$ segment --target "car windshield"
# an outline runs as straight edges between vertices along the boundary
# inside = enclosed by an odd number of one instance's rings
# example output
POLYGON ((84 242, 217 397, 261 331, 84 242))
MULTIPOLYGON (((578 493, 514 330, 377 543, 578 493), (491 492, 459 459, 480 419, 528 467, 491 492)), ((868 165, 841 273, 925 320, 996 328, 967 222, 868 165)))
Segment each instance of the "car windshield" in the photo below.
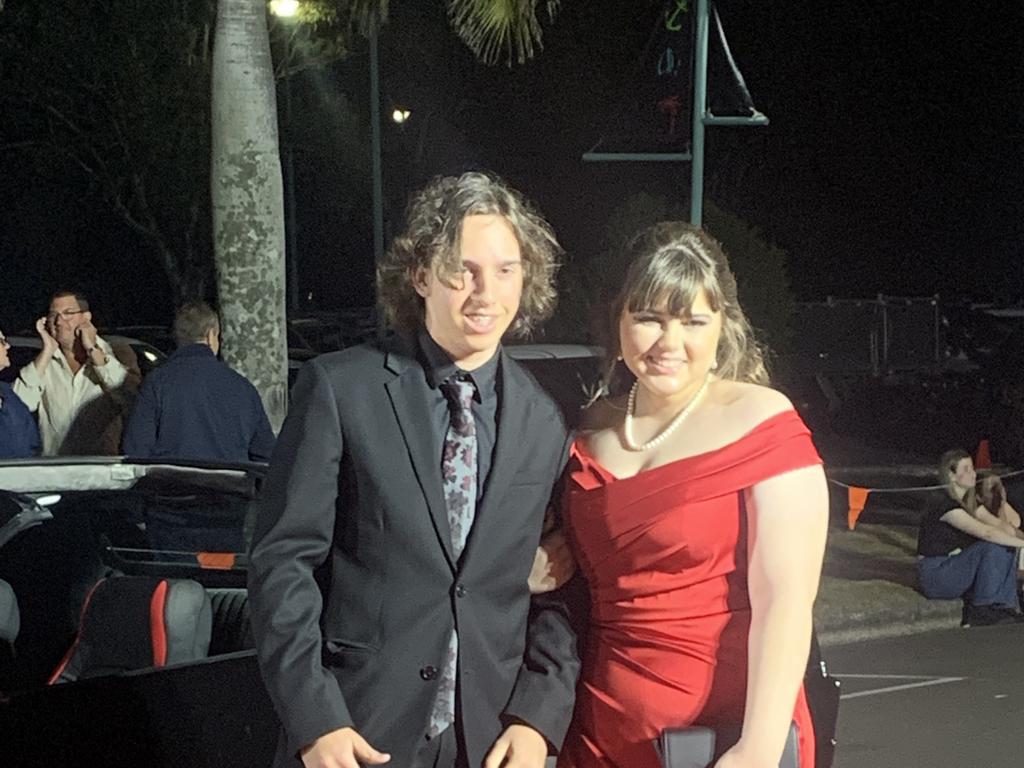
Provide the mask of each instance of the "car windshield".
MULTIPOLYGON (((179 571, 202 569, 230 570, 244 567, 244 557, 251 535, 255 499, 263 470, 256 466, 246 468, 200 467, 166 464, 125 463, 101 460, 71 464, 58 461, 0 463, 0 486, 38 512, 41 508, 51 515, 39 538, 54 539, 59 531, 75 531, 83 547, 88 544, 107 566, 126 573, 151 571, 154 565, 172 566, 179 571)), ((12 557, 13 538, 3 549, 5 563, 12 557)), ((0 519, 0 525, 10 523, 10 512, 7 519, 0 519)))

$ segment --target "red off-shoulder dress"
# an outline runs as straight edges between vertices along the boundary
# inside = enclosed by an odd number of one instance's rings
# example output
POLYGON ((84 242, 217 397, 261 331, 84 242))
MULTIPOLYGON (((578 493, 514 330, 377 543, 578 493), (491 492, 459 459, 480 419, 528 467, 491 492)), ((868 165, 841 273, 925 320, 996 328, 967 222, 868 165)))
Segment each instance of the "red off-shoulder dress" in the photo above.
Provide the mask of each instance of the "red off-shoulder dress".
MULTIPOLYGON (((822 463, 805 424, 791 409, 769 418, 737 441, 710 452, 684 458, 625 479, 617 479, 576 443, 571 452, 565 518, 573 551, 591 589, 591 619, 573 722, 558 763, 559 768, 659 768, 652 742, 664 728, 691 724, 720 725, 742 723, 747 681, 747 647, 751 613, 747 584, 747 524, 742 492, 760 481, 799 468, 822 463)), ((814 735, 802 688, 793 713, 800 735, 800 766, 814 767, 814 735)))

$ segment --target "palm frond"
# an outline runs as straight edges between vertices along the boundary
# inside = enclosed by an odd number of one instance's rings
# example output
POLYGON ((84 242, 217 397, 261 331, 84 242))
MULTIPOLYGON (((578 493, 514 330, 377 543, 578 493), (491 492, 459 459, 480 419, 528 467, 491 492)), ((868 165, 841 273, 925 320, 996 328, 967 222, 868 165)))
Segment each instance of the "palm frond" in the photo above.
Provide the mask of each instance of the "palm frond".
MULTIPOLYGON (((494 64, 506 57, 510 67, 513 60, 521 64, 534 55, 535 48, 542 49, 542 27, 537 14, 537 7, 542 0, 448 0, 448 18, 455 32, 473 52, 480 61, 486 64, 494 64)), ((544 0, 549 18, 554 18, 559 8, 560 0, 544 0)))

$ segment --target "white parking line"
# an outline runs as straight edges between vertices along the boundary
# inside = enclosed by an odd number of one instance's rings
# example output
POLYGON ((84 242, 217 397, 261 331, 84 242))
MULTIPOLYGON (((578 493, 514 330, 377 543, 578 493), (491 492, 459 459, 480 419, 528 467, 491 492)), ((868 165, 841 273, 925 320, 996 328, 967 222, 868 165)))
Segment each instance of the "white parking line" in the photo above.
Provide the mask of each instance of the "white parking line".
POLYGON ((884 674, 864 674, 844 673, 830 672, 830 676, 840 679, 868 678, 873 679, 896 679, 919 680, 932 680, 943 679, 939 676, 931 675, 884 674))
MULTIPOLYGON (((896 685, 862 691, 858 691, 845 694, 841 694, 840 698, 843 700, 863 697, 912 689, 959 682, 967 679, 963 677, 941 677, 939 678, 927 679, 901 685, 896 685)), ((883 678, 900 677, 898 676, 873 676, 865 675, 861 677, 876 677, 883 678)), ((842 676, 834 676, 841 680, 842 676)), ((851 674, 846 677, 853 677, 851 674)))

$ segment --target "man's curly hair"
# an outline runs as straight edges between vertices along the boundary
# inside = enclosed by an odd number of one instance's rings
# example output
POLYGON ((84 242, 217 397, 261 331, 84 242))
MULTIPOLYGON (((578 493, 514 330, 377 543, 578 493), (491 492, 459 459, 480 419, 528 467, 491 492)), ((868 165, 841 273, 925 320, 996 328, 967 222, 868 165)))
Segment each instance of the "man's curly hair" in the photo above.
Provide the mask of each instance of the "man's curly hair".
POLYGON ((512 228, 520 247, 523 266, 523 291, 518 313, 509 329, 513 335, 524 336, 553 313, 556 301, 554 280, 562 251, 550 226, 519 193, 495 176, 479 172, 468 172, 459 176, 437 177, 411 198, 407 211, 405 229, 397 236, 376 269, 377 301, 388 324, 402 331, 414 331, 423 326, 425 313, 424 300, 413 287, 420 269, 434 269, 439 279, 453 286, 462 272, 460 253, 462 223, 467 216, 493 214, 503 216, 512 228))

